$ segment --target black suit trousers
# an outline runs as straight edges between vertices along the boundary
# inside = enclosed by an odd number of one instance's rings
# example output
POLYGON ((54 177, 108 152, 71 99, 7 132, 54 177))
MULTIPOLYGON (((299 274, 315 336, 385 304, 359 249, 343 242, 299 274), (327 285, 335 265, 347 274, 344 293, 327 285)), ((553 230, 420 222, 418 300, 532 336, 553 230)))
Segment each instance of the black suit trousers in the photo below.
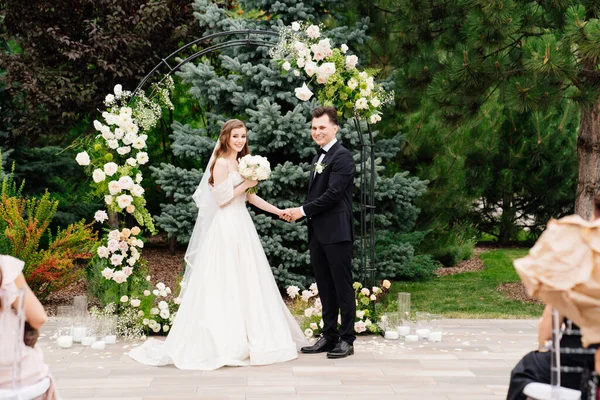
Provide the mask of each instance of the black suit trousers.
POLYGON ((352 284, 352 257, 353 243, 349 241, 323 245, 312 234, 309 243, 311 263, 316 280, 323 308, 323 319, 324 325, 322 331, 324 337, 328 340, 336 341, 340 339, 350 344, 355 341, 354 328, 356 313, 355 293, 352 284), (341 325, 338 333, 337 325, 338 313, 341 312, 341 325))

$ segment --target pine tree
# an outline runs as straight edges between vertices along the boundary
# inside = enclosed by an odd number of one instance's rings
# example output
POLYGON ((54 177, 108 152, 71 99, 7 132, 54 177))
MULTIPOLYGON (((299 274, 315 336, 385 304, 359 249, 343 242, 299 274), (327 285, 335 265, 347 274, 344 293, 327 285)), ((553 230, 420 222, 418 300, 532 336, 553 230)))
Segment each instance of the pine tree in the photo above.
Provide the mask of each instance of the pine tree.
MULTIPOLYGON (((196 65, 186 64, 179 75, 185 84, 191 84, 190 92, 197 100, 207 122, 205 127, 194 129, 180 122, 173 124, 173 152, 178 159, 195 160, 189 165, 177 165, 163 164, 152 171, 165 193, 174 200, 173 204, 162 204, 162 212, 156 219, 159 226, 183 244, 188 240, 197 212, 190 197, 198 183, 219 131, 221 121, 236 117, 248 122, 250 147, 253 153, 265 156, 270 160, 273 170, 272 179, 259 185, 259 194, 280 208, 297 206, 305 199, 309 172, 309 163, 315 153, 315 146, 310 135, 310 111, 317 106, 315 101, 303 103, 293 96, 293 89, 301 85, 301 79, 290 74, 283 77, 279 66, 268 57, 268 48, 241 47, 222 51, 217 58, 205 59, 196 65)), ((240 29, 271 29, 300 19, 318 23, 328 19, 335 1, 243 1, 244 9, 228 10, 204 0, 196 0, 194 6, 200 27, 209 33, 240 29)), ((282 286, 292 284, 306 286, 312 279, 308 253, 306 225, 302 223, 289 224, 256 210, 251 211, 277 282, 282 286)), ((388 176, 379 173, 376 184, 378 238, 382 240, 392 233, 406 233, 412 229, 419 211, 414 202, 425 190, 425 183, 403 172, 388 176)), ((403 268, 415 261, 412 244, 405 244, 404 252, 389 252, 376 261, 382 266, 379 272, 381 276, 392 277, 401 275, 403 268)), ((326 33, 339 43, 347 43, 352 48, 364 42, 367 21, 361 21, 357 26, 333 28, 326 33)), ((390 138, 377 140, 378 171, 383 173, 384 165, 397 155, 403 142, 400 134, 390 138)), ((353 150, 358 161, 359 138, 352 121, 344 121, 338 135, 346 146, 353 150)), ((361 277, 356 258, 355 278, 361 277)), ((430 259, 421 263, 431 269, 430 259)), ((356 212, 359 205, 355 202, 356 212)))
MULTIPOLYGON (((577 144, 579 174, 576 195, 575 211, 586 218, 591 216, 592 198, 600 184, 597 168, 600 161, 600 82, 599 78, 600 40, 599 2, 580 0, 536 2, 512 0, 455 0, 440 2, 432 2, 425 0, 402 0, 391 2, 385 1, 385 12, 395 18, 396 36, 400 48, 395 63, 401 67, 398 74, 404 100, 401 104, 422 106, 430 101, 435 111, 432 115, 445 121, 447 130, 468 123, 471 127, 482 118, 482 106, 496 98, 514 114, 522 114, 513 119, 525 122, 532 116, 561 112, 565 98, 578 105, 581 111, 577 144)), ((551 140, 559 143, 565 140, 562 136, 571 132, 550 132, 551 140)), ((552 126, 537 118, 536 132, 552 126)), ((555 179, 568 181, 571 177, 567 174, 555 179)))

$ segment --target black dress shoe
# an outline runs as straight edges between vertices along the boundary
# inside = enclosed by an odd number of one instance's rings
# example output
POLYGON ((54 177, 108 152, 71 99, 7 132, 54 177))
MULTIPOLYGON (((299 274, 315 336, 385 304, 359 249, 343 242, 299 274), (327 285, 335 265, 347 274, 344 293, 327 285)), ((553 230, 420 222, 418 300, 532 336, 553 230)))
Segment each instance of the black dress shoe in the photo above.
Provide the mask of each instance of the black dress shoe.
POLYGON ((330 341, 323 337, 321 337, 314 345, 301 348, 301 352, 305 354, 313 354, 325 352, 329 352, 335 348, 337 343, 330 341))
POLYGON ((344 358, 350 355, 353 355, 354 353, 353 345, 349 344, 344 341, 342 339, 334 349, 327 353, 327 358, 335 359, 340 358, 344 358))

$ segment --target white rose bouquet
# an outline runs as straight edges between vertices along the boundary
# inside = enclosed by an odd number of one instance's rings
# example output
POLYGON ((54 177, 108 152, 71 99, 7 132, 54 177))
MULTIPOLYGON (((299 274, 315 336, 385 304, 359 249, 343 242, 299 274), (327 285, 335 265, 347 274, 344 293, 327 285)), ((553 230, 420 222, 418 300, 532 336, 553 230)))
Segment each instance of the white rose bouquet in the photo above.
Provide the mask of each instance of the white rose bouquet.
MULTIPOLYGON (((271 173, 270 163, 265 157, 259 156, 246 155, 240 159, 239 164, 239 170, 240 174, 243 178, 260 181, 262 180, 266 180, 270 177, 271 173)), ((247 193, 256 193, 257 189, 256 186, 249 189, 247 193)))

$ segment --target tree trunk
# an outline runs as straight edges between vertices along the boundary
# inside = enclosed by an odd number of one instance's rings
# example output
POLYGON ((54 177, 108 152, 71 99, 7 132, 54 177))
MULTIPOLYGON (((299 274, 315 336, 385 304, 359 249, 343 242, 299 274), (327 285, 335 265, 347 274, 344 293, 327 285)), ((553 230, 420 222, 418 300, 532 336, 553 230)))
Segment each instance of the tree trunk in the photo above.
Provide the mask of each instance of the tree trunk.
POLYGON ((111 229, 119 229, 119 218, 118 213, 115 212, 111 210, 109 210, 108 213, 109 218, 108 223, 111 229))
POLYGON ((592 218, 593 214, 593 198, 597 194, 600 187, 600 99, 597 99, 595 104, 591 107, 585 108, 582 111, 579 133, 577 144, 578 158, 578 175, 577 194, 575 208, 575 212, 583 218, 588 220, 592 218))

